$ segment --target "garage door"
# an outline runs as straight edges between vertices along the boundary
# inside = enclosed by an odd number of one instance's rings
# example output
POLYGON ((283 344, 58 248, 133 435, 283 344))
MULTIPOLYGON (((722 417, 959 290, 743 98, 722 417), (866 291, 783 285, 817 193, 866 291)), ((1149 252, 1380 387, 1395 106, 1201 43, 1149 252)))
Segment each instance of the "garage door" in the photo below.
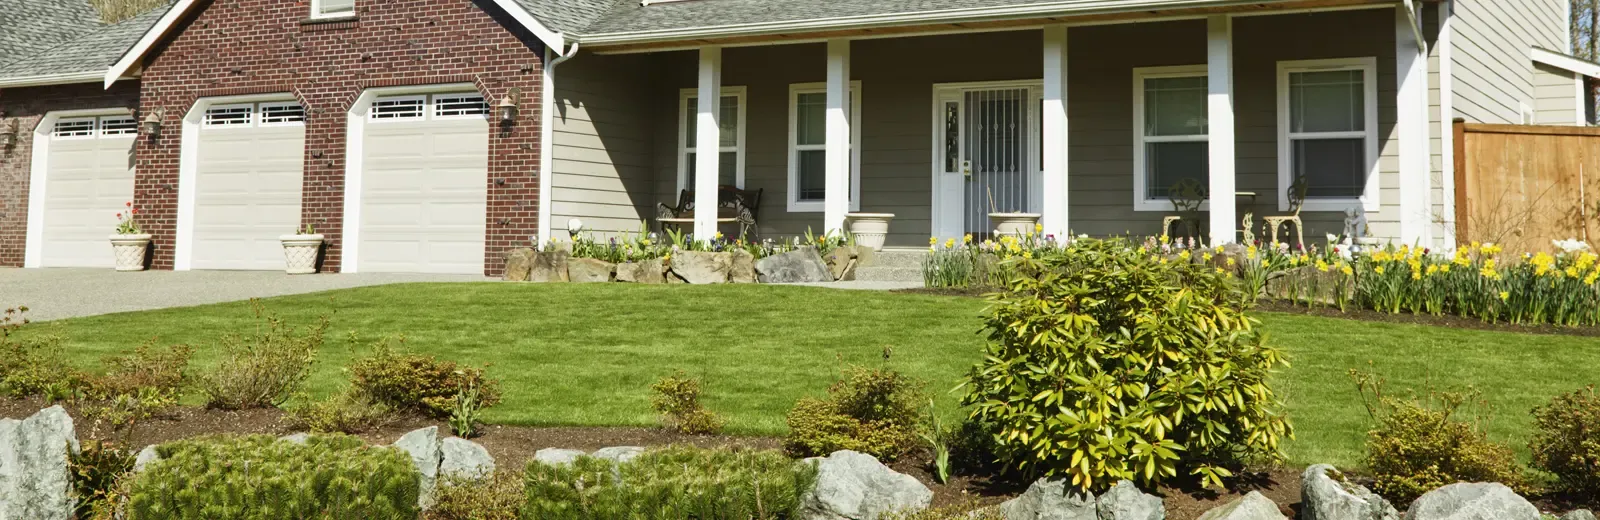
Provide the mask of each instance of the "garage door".
POLYGON ((361 192, 360 239, 357 267, 361 272, 483 273, 485 247, 488 147, 488 106, 478 94, 437 94, 377 98, 369 109, 364 146, 364 168, 361 192))
POLYGON ((46 267, 113 267, 113 258, 108 238, 116 226, 116 213, 126 211, 125 204, 132 200, 134 191, 134 174, 131 153, 137 131, 137 121, 131 116, 61 118, 52 127, 46 167, 39 263, 46 267))
POLYGON ((284 269, 284 259, 279 236, 293 233, 300 224, 305 132, 303 108, 293 101, 245 104, 218 105, 208 108, 201 123, 194 185, 195 197, 191 266, 195 269, 273 270, 284 269))

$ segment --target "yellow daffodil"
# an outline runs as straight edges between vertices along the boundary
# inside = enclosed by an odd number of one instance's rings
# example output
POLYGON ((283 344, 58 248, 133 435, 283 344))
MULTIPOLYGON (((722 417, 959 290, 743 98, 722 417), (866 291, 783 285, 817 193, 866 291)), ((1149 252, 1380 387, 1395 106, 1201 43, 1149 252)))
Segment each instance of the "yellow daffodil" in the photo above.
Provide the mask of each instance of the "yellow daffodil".
POLYGON ((964 235, 963 240, 963 244, 971 244, 974 239, 973 235, 969 233, 964 235))
POLYGON ((1026 259, 1032 259, 1032 252, 1030 251, 1025 251, 1022 253, 1022 257, 1026 259))
POLYGON ((1181 260, 1188 261, 1191 256, 1189 251, 1186 250, 1181 252, 1178 255, 1181 260))
POLYGON ((1450 272, 1452 264, 1441 264, 1439 267, 1440 272, 1444 274, 1448 274, 1450 272))
POLYGON ((1322 260, 1318 260, 1315 265, 1316 269, 1321 272, 1325 273, 1329 271, 1329 265, 1326 261, 1322 260))
POLYGON ((934 245, 938 243, 937 237, 935 236, 931 236, 929 240, 929 245, 934 245))
POLYGON ((1202 258, 1204 261, 1209 262, 1212 260, 1213 256, 1211 253, 1203 253, 1202 258))
POLYGON ((1377 274, 1381 275, 1385 273, 1385 270, 1383 266, 1376 266, 1373 271, 1377 274))
POLYGON ((1343 265, 1340 270, 1343 274, 1347 276, 1353 275, 1353 268, 1348 265, 1343 265))
POLYGON ((1043 229, 1043 228, 1042 224, 1036 223, 1034 227, 1034 232, 1037 233, 1042 233, 1043 229))
POLYGON ((1228 257, 1225 264, 1231 267, 1235 265, 1236 265, 1236 259, 1232 257, 1228 257))
POLYGON ((952 239, 947 239, 945 243, 945 248, 948 249, 953 249, 955 245, 955 241, 952 237, 952 239))
POLYGON ((1499 298, 1503 301, 1505 301, 1509 299, 1510 293, 1507 291, 1501 291, 1499 294, 1499 298))

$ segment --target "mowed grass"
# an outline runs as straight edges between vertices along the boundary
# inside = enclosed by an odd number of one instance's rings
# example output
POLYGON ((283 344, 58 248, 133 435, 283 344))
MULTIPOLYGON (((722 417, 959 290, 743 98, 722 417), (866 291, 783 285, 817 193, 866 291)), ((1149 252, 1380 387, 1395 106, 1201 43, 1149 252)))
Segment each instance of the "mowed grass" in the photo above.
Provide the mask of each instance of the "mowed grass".
MULTIPOLYGON (((980 357, 981 299, 775 286, 724 286, 548 285, 484 283, 392 285, 268 299, 265 308, 297 325, 309 325, 319 315, 332 314, 330 334, 307 390, 314 397, 337 392, 347 381, 341 369, 353 355, 344 337, 353 330, 369 341, 387 335, 404 335, 409 350, 472 364, 489 364, 505 392, 505 402, 487 413, 491 422, 530 425, 648 426, 658 423, 648 404, 648 385, 678 369, 706 380, 708 406, 727 417, 730 432, 777 436, 785 431, 784 415, 798 397, 823 394, 845 364, 880 366, 885 348, 892 350, 890 366, 927 381, 943 417, 958 420, 957 395, 948 392, 980 357)), ((1487 426, 1491 436, 1524 452, 1532 423, 1527 411, 1558 394, 1600 381, 1600 339, 1478 331, 1267 313, 1259 314, 1274 343, 1289 351, 1293 365, 1277 378, 1299 437, 1285 447, 1294 463, 1329 462, 1352 467, 1360 462, 1364 433, 1372 425, 1346 372, 1352 368, 1371 370, 1388 379, 1392 396, 1434 388, 1478 387, 1497 412, 1487 426)), ((109 315, 35 324, 30 333, 62 335, 76 364, 96 368, 98 358, 131 348, 150 338, 195 346, 198 365, 215 363, 219 338, 229 332, 245 332, 256 326, 247 302, 109 315)))

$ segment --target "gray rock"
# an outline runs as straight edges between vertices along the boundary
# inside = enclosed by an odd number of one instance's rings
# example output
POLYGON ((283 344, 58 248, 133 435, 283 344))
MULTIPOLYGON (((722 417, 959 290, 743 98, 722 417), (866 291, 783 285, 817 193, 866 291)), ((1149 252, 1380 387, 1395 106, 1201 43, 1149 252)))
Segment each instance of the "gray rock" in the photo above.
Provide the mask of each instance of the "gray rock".
POLYGON ((552 251, 542 252, 535 256, 531 265, 527 281, 532 282, 568 282, 568 262, 570 258, 570 250, 558 249, 552 251))
POLYGON ((661 259, 650 259, 637 262, 632 262, 617 264, 616 269, 616 281, 646 284, 661 284, 666 283, 663 273, 665 269, 661 259))
POLYGON ((431 426, 410 432, 401 437, 393 446, 409 455, 420 476, 419 507, 426 508, 432 505, 432 495, 435 486, 442 457, 437 426, 431 426))
POLYGON ((586 455, 586 453, 580 450, 563 449, 553 448, 546 448, 535 452, 534 460, 544 464, 557 466, 570 464, 578 458, 586 455))
POLYGON ((1269 276, 1265 289, 1267 297, 1324 303, 1336 303, 1337 294, 1351 295, 1354 290, 1354 278, 1343 274, 1339 269, 1331 267, 1325 273, 1315 266, 1306 266, 1275 272, 1269 276))
POLYGON ((1209 511, 1201 516, 1199 520, 1287 520, 1275 503, 1257 491, 1253 491, 1246 496, 1209 511))
POLYGON ((1458 483, 1445 486, 1425 494, 1414 501, 1405 515, 1405 520, 1539 520, 1541 516, 1537 508, 1506 486, 1496 483, 1458 483))
POLYGON ((0 520, 66 520, 71 518, 76 501, 71 495, 71 477, 69 469, 69 453, 77 453, 80 449, 71 417, 59 406, 51 406, 22 421, 8 419, 0 420, 0 520))
POLYGON ((1331 465, 1319 464, 1308 468, 1302 475, 1302 500, 1303 508, 1300 514, 1301 520, 1399 520, 1400 514, 1388 501, 1359 485, 1348 482, 1338 470, 1331 465))
POLYGON ((754 256, 747 251, 740 249, 731 252, 730 283, 757 283, 757 278, 754 256))
POLYGON ((477 479, 487 477, 493 474, 496 466, 493 458, 483 446, 468 440, 455 437, 449 437, 440 442, 441 460, 438 471, 440 477, 452 477, 477 479))
POLYGON ((1561 517, 1560 520, 1597 520, 1596 516, 1591 511, 1583 509, 1572 511, 1561 517))
POLYGON ((846 450, 836 452, 824 458, 814 460, 819 470, 816 486, 802 498, 802 510, 800 516, 801 520, 873 520, 886 513, 904 511, 919 511, 928 507, 932 500, 932 491, 913 477, 895 472, 869 455, 846 450))
POLYGON ((1096 500, 1093 494, 1084 491, 1062 479, 1040 479, 1032 484, 1023 494, 1000 505, 1000 512, 1005 520, 1097 520, 1098 516, 1096 500))
POLYGON ((836 247, 823 257, 824 262, 828 267, 832 280, 841 281, 853 280, 858 255, 855 247, 847 245, 836 247))
POLYGON ((537 252, 530 248, 519 248, 506 253, 506 263, 503 278, 507 281, 527 281, 529 277, 537 252))
POLYGON ((140 450, 136 456, 132 470, 135 474, 141 472, 149 465, 162 459, 156 449, 156 445, 149 445, 140 450))
POLYGON ((814 247, 805 247, 794 251, 770 256, 757 261, 755 265, 760 283, 786 283, 829 282, 834 281, 828 268, 814 247))
POLYGON ((302 432, 288 435, 280 437, 278 440, 303 445, 307 443, 311 434, 302 432))
POLYGON ((628 446, 614 447, 603 448, 594 452, 592 456, 596 458, 608 460, 618 463, 627 463, 641 455, 646 451, 644 447, 628 446))
POLYGON ((719 284, 726 283, 730 276, 732 257, 730 253, 720 252, 702 252, 677 250, 672 253, 671 262, 671 271, 690 284, 719 284))
POLYGON ((567 266, 568 278, 570 282, 579 283, 610 282, 615 269, 615 265, 605 261, 591 258, 577 258, 568 260, 567 266))
POLYGON ((1124 480, 1119 482, 1098 498, 1096 507, 1099 520, 1165 520, 1165 510, 1162 499, 1142 492, 1130 481, 1124 480))

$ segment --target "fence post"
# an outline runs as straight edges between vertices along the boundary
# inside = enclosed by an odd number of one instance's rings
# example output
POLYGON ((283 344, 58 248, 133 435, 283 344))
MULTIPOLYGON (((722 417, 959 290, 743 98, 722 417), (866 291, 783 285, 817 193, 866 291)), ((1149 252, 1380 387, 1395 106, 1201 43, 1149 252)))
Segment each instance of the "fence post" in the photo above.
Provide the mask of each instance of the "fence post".
POLYGON ((1454 171, 1455 229, 1457 246, 1468 243, 1470 215, 1469 206, 1471 201, 1470 192, 1467 176, 1468 169, 1466 149, 1466 136, 1465 119, 1456 117, 1453 121, 1453 160, 1454 171))

